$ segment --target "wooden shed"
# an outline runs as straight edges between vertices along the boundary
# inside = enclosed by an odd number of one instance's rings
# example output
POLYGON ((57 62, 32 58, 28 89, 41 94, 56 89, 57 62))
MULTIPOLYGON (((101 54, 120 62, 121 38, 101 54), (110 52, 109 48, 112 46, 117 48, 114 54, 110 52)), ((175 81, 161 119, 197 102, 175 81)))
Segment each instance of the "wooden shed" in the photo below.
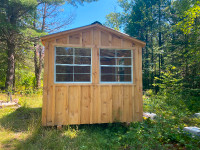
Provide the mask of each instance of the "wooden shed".
POLYGON ((98 21, 90 25, 53 34, 41 37, 42 42, 45 46, 44 69, 44 87, 43 96, 42 119, 42 125, 47 126, 81 124, 110 123, 115 122, 125 122, 142 121, 143 110, 142 91, 142 49, 145 45, 145 43, 130 36, 107 27, 103 26, 98 21))

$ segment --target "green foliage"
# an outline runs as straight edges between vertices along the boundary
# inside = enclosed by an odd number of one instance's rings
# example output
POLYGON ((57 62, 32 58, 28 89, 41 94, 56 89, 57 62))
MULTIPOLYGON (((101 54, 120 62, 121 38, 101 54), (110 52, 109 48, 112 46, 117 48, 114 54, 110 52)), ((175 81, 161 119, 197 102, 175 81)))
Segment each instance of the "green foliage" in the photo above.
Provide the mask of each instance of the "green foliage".
MULTIPOLYGON (((152 121, 152 120, 145 118, 143 122, 139 122, 131 123, 128 127, 120 123, 105 124, 73 125, 65 126, 60 130, 58 130, 54 127, 41 127, 41 116, 42 96, 40 95, 25 96, 15 95, 15 98, 19 98, 19 102, 22 107, 17 109, 9 108, 0 109, 0 134, 4 136, 0 137, 1 148, 4 149, 8 147, 12 149, 146 149, 144 150, 159 149, 163 150, 172 149, 199 149, 200 143, 199 138, 193 138, 182 131, 184 126, 200 126, 200 119, 190 117, 193 113, 181 99, 182 97, 178 94, 169 94, 161 91, 158 95, 154 95, 151 91, 147 91, 148 94, 144 100, 144 111, 153 112, 158 115, 157 119, 152 121)), ((0 99, 3 99, 2 94, 0 94, 0 99)), ((192 103, 192 101, 188 101, 188 103, 192 103)))
MULTIPOLYGON (((170 150, 175 145, 179 147, 180 148, 195 149, 199 147, 200 145, 198 138, 193 138, 189 136, 182 132, 183 127, 186 126, 199 126, 200 124, 200 119, 194 118, 192 116, 195 112, 199 112, 200 111, 199 104, 200 106, 199 97, 200 96, 196 97, 192 96, 187 93, 183 93, 186 91, 182 91, 180 87, 174 86, 176 87, 174 87, 170 85, 174 85, 174 80, 172 80, 166 79, 168 80, 162 79, 166 82, 168 82, 169 88, 165 88, 161 89, 159 93, 156 95, 152 94, 149 98, 148 94, 144 99, 144 111, 156 113, 159 117, 154 121, 150 121, 153 126, 148 127, 150 134, 163 144, 169 145, 170 150), (198 107, 193 107, 193 106, 197 106, 198 107)), ((139 125, 138 128, 140 127, 139 125)))
POLYGON ((1 1, 0 10, 1 8, 0 23, 0 29, 1 27, 0 33, 4 34, 2 29, 6 28, 11 30, 9 31, 16 30, 20 27, 24 26, 25 24, 25 22, 23 22, 23 19, 27 17, 28 12, 36 8, 38 4, 37 0, 11 0, 7 1, 1 1), (18 24, 15 24, 15 22, 18 22, 18 24))
MULTIPOLYGON (((68 25, 73 17, 72 15, 69 15, 69 18, 65 18, 59 13, 61 12, 59 7, 66 3, 75 6, 86 3, 92 2, 98 0, 1 0, 0 3, 0 53, 0 72, 1 70, 0 79, 0 88, 2 89, 10 87, 18 91, 23 86, 29 94, 34 84, 38 87, 39 85, 40 75, 42 72, 41 68, 43 64, 43 49, 38 45, 41 45, 39 38, 47 34, 47 32, 52 32, 60 29, 68 25), (35 80, 38 82, 33 82, 33 74, 34 68, 37 75, 35 80), (42 54, 42 58, 37 58, 40 51, 42 54), (35 50, 35 59, 29 59, 34 57, 33 51, 35 50), (33 60, 37 60, 34 65, 33 60), (28 74, 24 77, 23 73, 28 74), (36 51, 36 47, 39 47, 36 51), (21 72, 18 70, 21 69, 21 72), (6 79, 8 80, 6 83, 6 79)), ((66 13, 64 16, 67 16, 66 13)))
POLYGON ((44 36, 48 34, 46 32, 42 32, 39 30, 34 29, 30 28, 23 28, 22 30, 21 28, 21 33, 25 35, 26 37, 30 36, 31 38, 44 36))
POLYGON ((177 23, 177 27, 181 29, 184 33, 184 34, 188 34, 192 32, 193 29, 194 31, 194 28, 198 28, 199 30, 200 25, 198 19, 199 21, 200 13, 200 3, 198 0, 194 5, 183 13, 181 17, 183 17, 183 20, 177 23))
MULTIPOLYGON (((146 46, 143 50, 143 86, 144 90, 152 89, 158 93, 159 86, 153 86, 154 84, 156 85, 160 84, 160 88, 162 88, 161 86, 168 88, 163 82, 165 81, 168 83, 167 79, 163 80, 157 80, 157 78, 161 79, 161 75, 163 79, 169 76, 169 80, 173 80, 174 84, 180 84, 180 88, 184 89, 185 88, 194 89, 198 91, 200 88, 200 71, 200 55, 199 50, 200 46, 199 39, 200 16, 199 5, 199 1, 195 0, 178 0, 174 1, 168 0, 153 0, 149 1, 143 0, 119 0, 119 6, 121 6, 124 12, 118 13, 117 12, 114 14, 118 14, 119 18, 113 17, 113 13, 107 15, 107 22, 111 23, 107 25, 111 27, 117 27, 119 23, 121 27, 124 26, 124 31, 130 35, 146 42, 146 46), (173 79, 170 77, 168 72, 170 67, 174 66, 176 68, 173 72, 173 79)), ((173 87, 173 83, 169 83, 172 85, 173 87)))
POLYGON ((178 79, 177 77, 178 71, 175 66, 171 66, 165 69, 167 70, 165 72, 161 72, 161 78, 155 77, 155 80, 159 80, 161 82, 157 82, 157 84, 153 84, 154 86, 158 86, 162 89, 169 91, 173 91, 180 88, 182 86, 181 81, 184 79, 180 77, 178 79))
POLYGON ((146 111, 155 112, 161 114, 162 116, 166 114, 168 117, 172 115, 178 118, 191 115, 196 112, 200 112, 200 100, 199 102, 200 95, 200 91, 198 90, 194 90, 189 88, 185 88, 183 82, 184 84, 184 82, 183 78, 177 78, 178 71, 175 66, 171 66, 167 71, 162 73, 161 78, 157 78, 155 79, 160 81, 156 84, 153 85, 155 86, 159 86, 160 90, 160 92, 156 95, 154 95, 151 91, 149 95, 149 91, 145 92, 147 93, 145 99, 144 107, 146 111))
POLYGON ((176 124, 176 121, 163 117, 164 118, 160 118, 156 121, 152 121, 148 119, 146 120, 142 123, 135 123, 130 127, 130 131, 128 131, 125 135, 124 142, 129 145, 129 147, 134 149, 136 147, 140 149, 172 149, 176 147, 178 148, 176 149, 187 148, 198 148, 199 144, 200 144, 198 140, 199 139, 193 139, 190 137, 185 135, 181 130, 184 126, 180 124, 176 124))
POLYGON ((6 65, 7 55, 6 55, 4 46, 6 46, 4 44, 0 44, 0 73, 1 71, 0 76, 0 89, 4 87, 6 79, 6 72, 7 68, 6 65))
MULTIPOLYGON (((24 76, 20 76, 22 77, 21 86, 25 86, 25 89, 30 88, 32 84, 33 86, 34 82, 34 78, 35 80, 34 74, 25 74, 24 76)), ((19 84, 19 86, 20 86, 20 85, 19 84)))
POLYGON ((72 5, 77 6, 78 6, 78 4, 82 5, 84 3, 88 3, 96 1, 99 1, 97 0, 65 0, 66 2, 72 5))
POLYGON ((121 14, 119 13, 111 13, 106 16, 107 22, 106 20, 105 25, 119 31, 121 27, 120 28, 121 24, 121 20, 120 22, 121 16, 121 14))

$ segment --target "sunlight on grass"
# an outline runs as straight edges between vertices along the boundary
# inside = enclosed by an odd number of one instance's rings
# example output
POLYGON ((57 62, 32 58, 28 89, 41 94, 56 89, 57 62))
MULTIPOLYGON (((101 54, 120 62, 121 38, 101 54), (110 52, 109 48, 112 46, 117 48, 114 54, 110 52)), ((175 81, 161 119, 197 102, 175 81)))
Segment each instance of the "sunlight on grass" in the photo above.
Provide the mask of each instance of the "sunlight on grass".
POLYGON ((68 137, 72 139, 76 137, 77 137, 78 133, 78 130, 72 129, 69 127, 68 130, 64 131, 62 135, 68 137))
POLYGON ((27 135, 31 135, 30 134, 21 132, 13 132, 9 130, 6 130, 1 127, 0 128, 0 149, 15 149, 19 142, 19 141, 24 140, 29 136, 27 135))
MULTIPOLYGON (((18 146, 20 142, 26 140, 38 126, 38 125, 41 126, 41 120, 40 122, 41 116, 41 112, 42 100, 42 96, 40 95, 25 96, 19 95, 15 95, 14 94, 13 99, 19 99, 19 103, 22 107, 17 109, 12 107, 8 107, 1 109, 0 110, 0 149, 13 149, 18 146), (30 109, 33 108, 37 108, 39 109, 32 110, 30 109)), ((0 94, 0 99, 6 101, 7 101, 7 95, 5 94, 0 94)))
POLYGON ((12 108, 7 107, 7 108, 0 109, 0 118, 2 118, 2 117, 10 114, 11 113, 15 111, 15 110, 16 109, 12 108))
POLYGON ((38 107, 42 107, 42 95, 34 95, 30 97, 28 96, 23 97, 19 97, 19 104, 23 106, 33 108, 38 107))
MULTIPOLYGON (((125 126, 121 123, 103 124, 79 125, 73 125, 65 126, 60 130, 58 130, 54 127, 41 127, 42 99, 42 95, 33 95, 27 96, 17 95, 14 97, 19 99, 20 108, 6 108, 0 109, 0 149, 38 150, 41 149, 78 149, 82 150, 87 149, 149 149, 194 149, 200 146, 199 140, 193 139, 176 129, 191 125, 200 126, 200 119, 195 118, 191 118, 187 116, 179 118, 179 115, 184 116, 183 112, 179 110, 178 115, 173 105, 171 109, 167 109, 166 104, 161 102, 160 99, 152 99, 148 96, 144 96, 144 111, 153 111, 163 116, 153 121, 147 118, 142 122, 131 123, 129 127, 125 126), (161 111, 161 106, 164 106, 161 111)), ((5 95, 0 95, 1 98, 6 97, 5 95)))
MULTIPOLYGON (((42 107, 42 95, 38 94, 33 95, 35 94, 31 95, 32 96, 28 95, 12 95, 12 99, 15 100, 13 99, 17 99, 19 100, 19 104, 22 106, 30 107, 31 108, 38 107, 42 107)), ((11 100, 9 99, 7 94, 3 93, 0 93, 0 100, 7 101, 11 100)))
POLYGON ((8 96, 5 94, 0 93, 0 100, 7 101, 8 101, 8 96))

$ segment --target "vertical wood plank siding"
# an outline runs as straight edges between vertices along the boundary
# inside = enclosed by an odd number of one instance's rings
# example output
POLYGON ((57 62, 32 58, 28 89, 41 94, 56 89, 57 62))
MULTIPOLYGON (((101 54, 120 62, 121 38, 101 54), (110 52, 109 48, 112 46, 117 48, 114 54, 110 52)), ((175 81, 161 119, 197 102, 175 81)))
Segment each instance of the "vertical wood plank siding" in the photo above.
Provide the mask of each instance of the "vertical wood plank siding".
POLYGON ((99 123, 122 122, 142 121, 142 104, 143 106, 142 97, 142 50, 141 46, 136 44, 129 39, 126 39, 118 35, 94 27, 90 29, 80 31, 56 37, 49 40, 45 41, 44 76, 44 89, 43 96, 42 119, 42 125, 47 126, 77 124, 90 124, 99 123), (58 83, 54 83, 54 62, 55 46, 78 47, 87 47, 92 49, 92 84, 64 83, 60 84, 58 83), (129 49, 133 51, 133 84, 103 84, 99 83, 100 79, 99 74, 99 48, 118 49, 129 49))

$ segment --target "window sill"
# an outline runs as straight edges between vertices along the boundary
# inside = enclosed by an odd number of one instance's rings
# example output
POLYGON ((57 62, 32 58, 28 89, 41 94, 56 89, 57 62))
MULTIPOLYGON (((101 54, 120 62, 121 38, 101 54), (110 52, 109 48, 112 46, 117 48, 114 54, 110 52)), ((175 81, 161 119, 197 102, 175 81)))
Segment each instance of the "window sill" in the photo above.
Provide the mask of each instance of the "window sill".
POLYGON ((94 85, 101 86, 136 86, 136 84, 130 83, 95 83, 97 84, 93 83, 54 83, 55 86, 74 86, 72 85, 77 86, 96 86, 94 85))

